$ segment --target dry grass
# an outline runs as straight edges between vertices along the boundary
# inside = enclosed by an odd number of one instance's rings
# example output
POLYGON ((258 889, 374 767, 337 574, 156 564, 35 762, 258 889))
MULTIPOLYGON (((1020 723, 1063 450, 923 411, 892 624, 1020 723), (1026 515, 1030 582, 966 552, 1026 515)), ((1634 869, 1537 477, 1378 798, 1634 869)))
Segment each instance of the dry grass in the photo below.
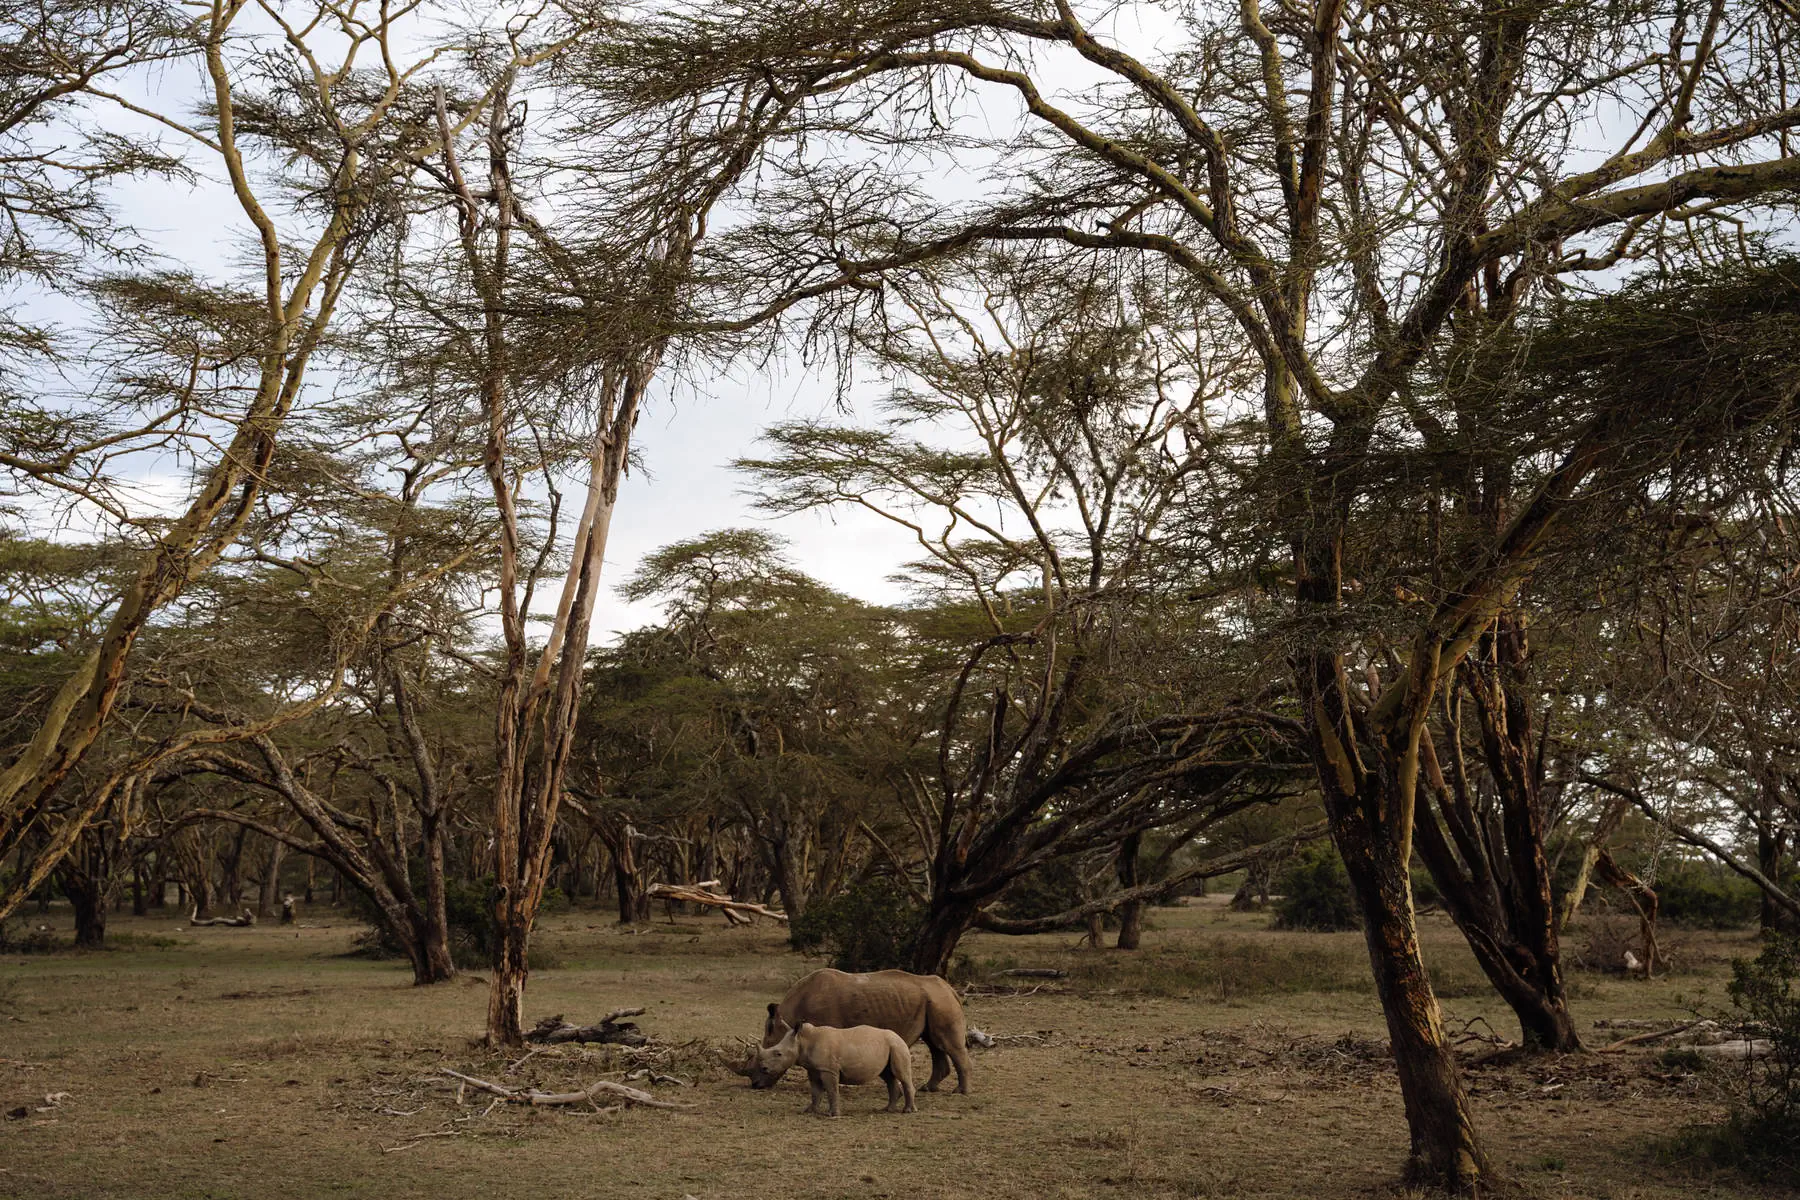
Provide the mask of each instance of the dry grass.
MULTIPOLYGON (((1012 964, 1064 968, 1065 981, 990 980, 1017 994, 970 995, 970 1021, 995 1034, 1054 1030, 1044 1043, 1016 1042, 975 1055, 975 1095, 922 1095, 916 1116, 882 1116, 877 1089, 852 1089, 837 1123, 801 1117, 806 1082, 796 1073, 774 1092, 752 1092, 704 1054, 756 1031, 762 1006, 808 967, 770 929, 728 930, 714 917, 621 931, 599 913, 561 914, 544 934, 563 967, 533 975, 528 1014, 589 1018, 626 1004, 645 1004, 657 1071, 696 1083, 655 1089, 696 1109, 598 1114, 458 1106, 441 1066, 518 1084, 569 1087, 640 1065, 611 1047, 561 1047, 523 1062, 476 1048, 486 991, 476 980, 414 990, 401 967, 341 957, 355 928, 320 912, 298 929, 187 929, 178 922, 118 920, 129 950, 0 959, 0 1108, 49 1109, 0 1123, 0 1196, 403 1197, 457 1191, 492 1197, 1119 1197, 1390 1197, 1406 1134, 1358 935, 1269 934, 1260 919, 1206 904, 1158 913, 1141 953, 1077 950, 1074 936, 970 938, 968 972, 979 980, 1012 964)), ((1658 1160, 1656 1140, 1717 1111, 1696 1079, 1650 1053, 1475 1066, 1468 1073, 1482 1127, 1519 1194, 1657 1200, 1701 1194, 1730 1199, 1768 1192, 1658 1160)), ((1649 982, 1585 974, 1577 979, 1578 1017, 1673 1017, 1721 997, 1726 960, 1750 947, 1740 935, 1706 935, 1685 947, 1686 974, 1649 982)), ((1455 1029, 1513 1028, 1442 918, 1427 918, 1427 945, 1455 1029)))

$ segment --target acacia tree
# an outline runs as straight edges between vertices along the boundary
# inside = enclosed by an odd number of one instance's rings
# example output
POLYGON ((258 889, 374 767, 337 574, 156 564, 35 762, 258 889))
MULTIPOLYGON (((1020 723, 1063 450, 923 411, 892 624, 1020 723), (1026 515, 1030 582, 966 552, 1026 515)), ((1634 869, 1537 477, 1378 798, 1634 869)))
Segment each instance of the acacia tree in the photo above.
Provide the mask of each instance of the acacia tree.
MULTIPOLYGON (((1605 797, 1612 825, 1633 809, 1758 887, 1762 895, 1761 924, 1774 929, 1800 921, 1800 889, 1795 888, 1795 839, 1800 836, 1800 752, 1788 720, 1794 698, 1797 608, 1790 440, 1771 430, 1763 446, 1722 466, 1723 490, 1712 496, 1670 495, 1638 535, 1655 567, 1631 594, 1630 621, 1620 622, 1605 644, 1606 684, 1619 713, 1577 777, 1605 797)), ((1790 281, 1758 280, 1765 291, 1790 281)))
POLYGON ((1184 6, 1167 14, 1182 43, 1138 56, 1066 0, 876 2, 809 6, 774 22, 750 5, 650 23, 637 70, 664 89, 706 94, 741 77, 856 83, 901 75, 919 82, 874 136, 960 150, 974 138, 995 147, 1000 200, 956 210, 868 167, 859 188, 839 188, 766 221, 755 235, 793 249, 765 291, 742 290, 765 311, 987 239, 1161 257, 1228 311, 1260 364, 1267 462, 1282 484, 1275 522, 1290 551, 1296 620, 1291 662, 1321 788, 1360 905, 1413 1134, 1409 1173, 1420 1181, 1472 1188, 1487 1168, 1419 951, 1407 877, 1425 732, 1439 692, 1535 569, 1537 549, 1617 448, 1617 429, 1604 420, 1570 440, 1484 539, 1470 539, 1385 658, 1344 614, 1352 516, 1369 498, 1364 471, 1385 446, 1420 438, 1413 379, 1475 279, 1490 275, 1502 293, 1528 299, 1541 279, 1616 263, 1682 221, 1721 219, 1800 180, 1783 138, 1800 118, 1782 93, 1790 47, 1785 15, 1755 3, 1641 4, 1625 19, 1615 5, 1450 3, 1423 12, 1332 0, 1266 14, 1258 4, 1184 6), (1018 138, 984 138, 953 108, 960 90, 1014 99, 1024 118, 1018 138), (1651 115, 1621 129, 1593 167, 1573 168, 1570 148, 1615 131, 1600 116, 1617 108, 1651 115), (1098 85, 1074 94, 1050 86, 1053 71, 1073 63, 1098 85))
MULTIPOLYGON (((55 388, 14 407, 10 422, 17 449, 0 462, 20 487, 72 498, 129 530, 141 556, 135 577, 116 599, 100 637, 41 710, 36 732, 0 774, 0 855, 31 839, 37 850, 0 895, 0 916, 6 915, 51 871, 111 793, 103 786, 43 828, 44 801, 94 745, 115 709, 134 646, 157 612, 218 563, 254 513, 287 420, 306 393, 307 377, 396 182, 445 138, 419 87, 437 52, 408 61, 400 50, 426 18, 414 7, 216 0, 178 23, 158 5, 106 4, 73 21, 65 5, 36 6, 33 18, 9 25, 10 55, 27 66, 23 101, 16 98, 4 136, 24 138, 53 103, 82 103, 152 123, 181 146, 166 168, 221 174, 256 246, 261 281, 240 292, 176 272, 110 281, 103 290, 113 301, 154 315, 156 333, 197 325, 186 370, 141 377, 130 363, 110 374, 104 345, 91 365, 103 382, 88 407, 70 406, 55 388), (133 451, 149 447, 188 455, 195 486, 175 514, 148 520, 110 478, 133 451), (202 89, 193 118, 175 107, 155 111, 106 90, 108 71, 179 57, 198 67, 202 89), (265 151, 275 168, 261 173, 253 165, 265 151), (82 34, 82 19, 104 27, 82 34)), ((484 96, 461 109, 452 132, 478 118, 484 96)), ((101 146, 142 145, 144 138, 108 135, 101 146)), ((75 174, 97 184, 105 169, 75 174)))
POLYGON ((733 528, 674 543, 649 555, 620 591, 630 599, 665 598, 665 618, 659 625, 633 633, 598 658, 583 728, 583 768, 595 778, 593 803, 603 806, 625 801, 666 829, 682 814, 717 814, 748 842, 791 919, 804 915, 811 901, 834 893, 850 868, 894 737, 894 708, 911 710, 895 693, 895 671, 904 622, 897 615, 839 594, 791 567, 772 534, 733 528))
MULTIPOLYGON (((872 510, 905 529, 929 557, 920 572, 932 592, 963 605, 979 626, 970 643, 957 636, 931 671, 941 682, 929 717, 936 762, 910 774, 900 794, 925 862, 924 919, 912 949, 914 970, 943 973, 961 936, 1010 882, 1057 859, 1115 847, 1145 829, 1186 823, 1189 836, 1262 796, 1243 781, 1296 726, 1253 703, 1269 682, 1250 669, 1232 678, 1211 661, 1209 687, 1184 669, 1221 643, 1217 617, 1171 628, 1154 615, 1181 585, 1160 572, 1166 521, 1224 456, 1203 427, 1205 406, 1235 366, 1181 316, 1162 309, 1153 284, 997 256, 933 283, 899 288, 885 327, 868 338, 868 351, 898 377, 881 430, 792 423, 768 432, 775 454, 739 463, 759 481, 765 508, 782 513, 848 503, 872 510), (1186 636, 1183 654, 1159 670, 1154 656, 1176 636, 1186 636), (942 425, 959 441, 945 447, 930 440, 942 425)), ((945 640, 929 609, 916 617, 924 642, 945 640)))

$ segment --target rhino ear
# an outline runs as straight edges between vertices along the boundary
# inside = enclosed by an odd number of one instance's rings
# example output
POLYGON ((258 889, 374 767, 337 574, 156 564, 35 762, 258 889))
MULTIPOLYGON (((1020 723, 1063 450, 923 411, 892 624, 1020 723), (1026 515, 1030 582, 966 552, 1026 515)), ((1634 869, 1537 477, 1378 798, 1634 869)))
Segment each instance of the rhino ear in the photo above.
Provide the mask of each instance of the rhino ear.
POLYGON ((770 1002, 767 1007, 768 1014, 772 1018, 778 1017, 779 1002, 770 1002))

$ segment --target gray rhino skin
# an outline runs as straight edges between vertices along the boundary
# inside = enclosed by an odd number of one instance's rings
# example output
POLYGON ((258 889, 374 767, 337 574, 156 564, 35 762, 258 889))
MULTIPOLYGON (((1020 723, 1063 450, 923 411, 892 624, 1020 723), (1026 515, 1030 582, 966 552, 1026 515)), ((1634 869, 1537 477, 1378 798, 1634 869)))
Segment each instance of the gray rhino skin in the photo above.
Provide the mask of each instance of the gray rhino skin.
MULTIPOLYGON (((893 1031, 909 1046, 923 1037, 930 1051, 933 1066, 925 1091, 936 1091, 954 1064, 958 1082, 956 1092, 966 1094, 970 1091, 966 1020, 960 1001, 945 979, 893 970, 854 975, 826 967, 801 978, 779 1003, 769 1004, 762 1045, 771 1048, 802 1023, 845 1029, 865 1025, 893 1031)), ((754 1089, 775 1086, 788 1068, 773 1070, 754 1060, 746 1072, 754 1089)))
POLYGON ((884 1111, 916 1112, 911 1071, 911 1054, 905 1041, 894 1031, 867 1025, 844 1028, 823 1027, 804 1021, 771 1047, 762 1048, 757 1057, 757 1066, 778 1078, 796 1064, 808 1073, 811 1097, 806 1113, 816 1113, 821 1095, 827 1099, 827 1117, 839 1117, 839 1083, 862 1084, 881 1079, 888 1084, 888 1105, 884 1111))

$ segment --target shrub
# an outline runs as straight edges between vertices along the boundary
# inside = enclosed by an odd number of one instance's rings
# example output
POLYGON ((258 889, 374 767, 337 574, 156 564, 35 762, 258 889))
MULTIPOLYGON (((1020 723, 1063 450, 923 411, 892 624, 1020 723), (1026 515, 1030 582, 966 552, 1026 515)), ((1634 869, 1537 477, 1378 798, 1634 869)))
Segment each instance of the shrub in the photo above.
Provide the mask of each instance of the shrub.
POLYGON ((1746 1064, 1738 1116, 1775 1153, 1794 1169, 1800 1169, 1800 990, 1795 985, 1800 976, 1800 937, 1772 935, 1757 960, 1733 960, 1733 977, 1727 992, 1753 1032, 1770 1040, 1770 1053, 1746 1064))
POLYGON ((1410 879, 1415 908, 1423 908, 1441 904, 1443 899, 1441 891, 1423 861, 1415 855, 1410 870, 1410 879))
POLYGON ((1360 928, 1361 924, 1347 873, 1335 850, 1328 846, 1315 846, 1285 868, 1275 881, 1274 890, 1280 898, 1273 903, 1274 915, 1271 928, 1284 930, 1337 931, 1360 928))
POLYGON ((1761 893, 1755 885, 1732 872, 1700 864, 1689 864, 1667 874, 1656 884, 1660 918, 1676 924, 1713 929, 1734 928, 1756 923, 1760 915, 1761 893))
MULTIPOLYGON (((1071 860, 1064 859, 1052 861, 1025 874, 1011 883, 1002 894, 997 908, 1001 916, 1018 920, 1042 918, 1066 911, 1083 903, 1091 897, 1084 893, 1079 873, 1071 860)), ((1110 913, 1105 916, 1109 926, 1116 923, 1116 917, 1110 913)), ((1083 922, 1070 922, 1068 927, 1075 927, 1083 922)))
POLYGON ((65 944, 47 927, 32 928, 28 920, 21 919, 16 922, 0 921, 0 953, 33 954, 51 953, 65 948, 65 944))
MULTIPOLYGON (((498 937, 492 907, 493 877, 487 876, 471 881, 445 879, 445 907, 452 960, 459 969, 477 969, 490 966, 498 937)), ((378 959, 405 958, 405 952, 376 912, 373 904, 359 892, 351 892, 352 907, 370 926, 355 939, 355 955, 378 959)), ((534 943, 527 956, 531 969, 546 969, 558 965, 555 957, 534 943)), ((551 888, 547 890, 539 911, 552 912, 569 904, 560 889, 551 888)))
POLYGON ((1790 936, 1772 936, 1757 960, 1733 960, 1733 979, 1727 987, 1739 1021, 1752 1036, 1769 1040, 1769 1051, 1742 1062, 1732 1088, 1732 1113, 1725 1123, 1691 1130, 1674 1140, 1671 1150, 1681 1154, 1697 1153, 1714 1162, 1766 1179, 1792 1179, 1800 1169, 1800 987, 1800 939, 1790 936))
POLYGON ((814 903, 791 922, 790 941, 801 952, 829 954, 832 966, 844 971, 859 972, 907 966, 922 919, 922 911, 905 888, 892 878, 874 878, 861 881, 836 896, 814 903))

